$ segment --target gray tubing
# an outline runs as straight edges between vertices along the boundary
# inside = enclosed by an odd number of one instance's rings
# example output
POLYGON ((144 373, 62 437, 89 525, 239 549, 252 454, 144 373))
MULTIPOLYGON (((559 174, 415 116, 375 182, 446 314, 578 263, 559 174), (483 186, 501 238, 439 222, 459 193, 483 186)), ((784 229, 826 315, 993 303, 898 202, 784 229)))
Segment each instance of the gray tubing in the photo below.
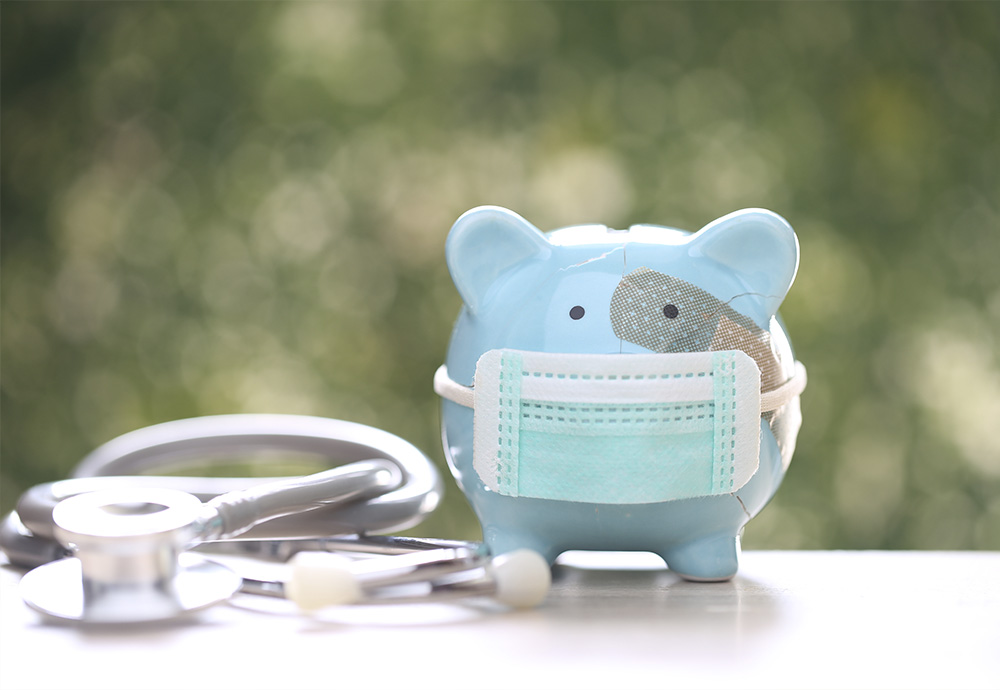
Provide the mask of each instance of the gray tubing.
POLYGON ((77 493, 121 485, 178 488, 195 494, 204 501, 234 490, 254 491, 256 487, 277 478, 213 478, 134 476, 161 470, 204 465, 207 458, 265 450, 281 450, 323 456, 348 474, 353 470, 342 465, 372 460, 385 460, 398 467, 390 483, 397 487, 370 498, 363 498, 348 503, 325 505, 265 522, 240 535, 240 539, 320 538, 338 535, 387 533, 406 529, 420 522, 437 507, 444 487, 433 463, 413 445, 388 432, 360 424, 333 419, 295 415, 261 415, 239 414, 203 417, 174 421, 136 430, 105 443, 81 460, 70 479, 37 486, 25 493, 18 504, 17 515, 10 515, 0 531, 0 545, 12 562, 35 560, 57 553, 47 546, 21 544, 32 537, 52 538, 51 509, 61 500, 77 493), (24 554, 24 559, 16 558, 13 553, 24 554))

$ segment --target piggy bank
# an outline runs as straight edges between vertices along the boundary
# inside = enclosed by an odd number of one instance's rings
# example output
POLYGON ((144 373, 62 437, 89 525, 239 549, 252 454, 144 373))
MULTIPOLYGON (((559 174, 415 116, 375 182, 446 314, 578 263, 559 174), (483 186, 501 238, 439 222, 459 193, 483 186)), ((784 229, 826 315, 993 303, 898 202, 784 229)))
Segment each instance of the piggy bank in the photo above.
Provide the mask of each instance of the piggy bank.
POLYGON ((482 206, 465 213, 455 223, 446 241, 446 263, 463 302, 444 363, 435 376, 435 390, 441 395, 444 448, 452 472, 481 522, 484 540, 494 554, 529 547, 552 562, 566 550, 651 551, 662 557, 670 569, 690 580, 727 580, 737 573, 742 529, 774 495, 790 462, 801 421, 799 398, 805 384, 805 370, 795 359, 778 309, 797 274, 799 242, 787 221, 772 212, 752 208, 726 215, 694 233, 646 224, 618 230, 599 225, 574 226, 544 233, 511 210, 482 206))

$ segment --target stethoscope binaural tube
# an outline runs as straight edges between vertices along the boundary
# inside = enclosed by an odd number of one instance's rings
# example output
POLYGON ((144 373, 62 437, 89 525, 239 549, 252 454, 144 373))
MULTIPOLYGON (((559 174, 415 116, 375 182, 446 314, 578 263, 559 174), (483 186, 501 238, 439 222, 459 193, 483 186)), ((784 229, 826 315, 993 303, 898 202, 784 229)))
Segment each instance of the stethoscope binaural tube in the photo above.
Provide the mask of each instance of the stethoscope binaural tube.
MULTIPOLYGON (((443 489, 441 480, 432 462, 413 445, 397 436, 373 427, 347 421, 300 415, 241 414, 199 417, 156 425, 121 436, 95 450, 81 461, 74 473, 75 477, 141 474, 168 464, 175 467, 184 460, 201 459, 213 452, 227 454, 272 449, 314 454, 338 460, 338 464, 375 459, 385 459, 395 463, 403 474, 403 480, 397 489, 358 505, 339 507, 328 516, 335 519, 334 525, 324 524, 322 534, 399 531, 417 524, 438 506, 443 489)), ((268 538, 286 529, 300 536, 309 536, 295 519, 268 522, 268 529, 253 534, 254 538, 268 538)))
POLYGON ((63 553, 59 546, 39 540, 53 541, 52 511, 56 504, 70 496, 105 488, 171 488, 191 493, 205 500, 230 491, 249 488, 268 481, 268 477, 243 478, 148 476, 150 472, 204 466, 207 460, 272 450, 309 454, 327 459, 333 465, 384 458, 397 466, 402 476, 399 487, 366 500, 333 505, 270 520, 242 535, 244 539, 304 538, 366 533, 377 534, 403 530, 416 525, 437 507, 444 488, 433 463, 411 443, 380 429, 346 421, 300 415, 236 414, 177 420, 133 431, 107 442, 86 456, 73 471, 73 478, 36 486, 21 496, 15 513, 7 518, 0 532, 0 547, 15 566, 34 567, 63 553))

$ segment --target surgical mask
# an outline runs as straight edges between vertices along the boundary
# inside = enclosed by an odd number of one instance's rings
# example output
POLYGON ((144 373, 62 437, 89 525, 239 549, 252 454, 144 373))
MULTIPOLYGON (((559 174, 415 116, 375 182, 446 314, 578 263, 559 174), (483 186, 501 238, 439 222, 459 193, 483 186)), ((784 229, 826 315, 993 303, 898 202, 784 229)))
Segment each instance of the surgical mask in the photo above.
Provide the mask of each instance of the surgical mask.
POLYGON ((643 354, 564 354, 500 349, 488 351, 478 360, 473 388, 454 382, 442 366, 435 377, 435 390, 446 399, 474 409, 473 467, 486 487, 500 495, 604 504, 634 504, 660 502, 733 493, 745 485, 758 469, 762 414, 781 408, 805 388, 805 369, 797 363, 795 376, 762 396, 760 370, 752 357, 740 350, 643 354))

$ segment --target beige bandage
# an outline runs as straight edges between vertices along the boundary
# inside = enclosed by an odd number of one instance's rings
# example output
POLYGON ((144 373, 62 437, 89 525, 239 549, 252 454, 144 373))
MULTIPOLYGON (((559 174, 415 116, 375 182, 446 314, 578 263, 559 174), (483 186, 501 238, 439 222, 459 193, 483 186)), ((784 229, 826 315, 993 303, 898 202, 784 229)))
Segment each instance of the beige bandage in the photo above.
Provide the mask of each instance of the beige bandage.
POLYGON ((766 392, 779 387, 786 380, 781 363, 771 344, 771 335, 747 317, 704 290, 683 280, 641 266, 623 278, 613 294, 610 315, 616 337, 659 353, 740 350, 753 358, 761 372, 762 391, 766 392), (665 312, 666 305, 673 305, 676 309, 665 312))

